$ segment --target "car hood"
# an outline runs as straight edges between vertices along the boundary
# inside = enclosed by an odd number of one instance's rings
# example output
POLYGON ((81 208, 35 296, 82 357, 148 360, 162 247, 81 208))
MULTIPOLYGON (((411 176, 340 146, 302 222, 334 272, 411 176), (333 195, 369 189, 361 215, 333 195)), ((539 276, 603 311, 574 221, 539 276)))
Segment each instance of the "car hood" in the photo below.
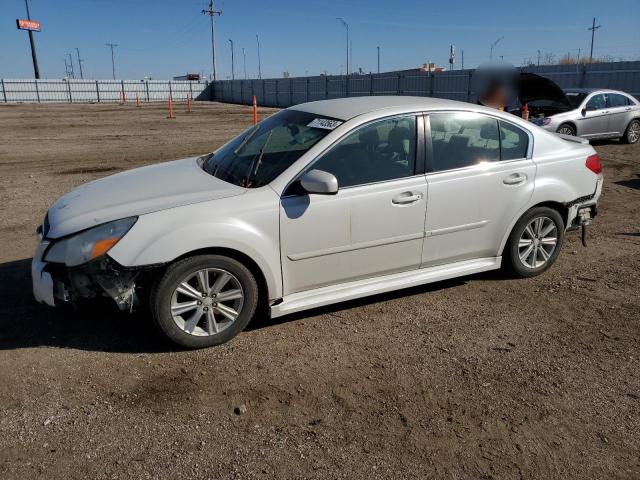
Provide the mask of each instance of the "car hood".
POLYGON ((518 96, 521 104, 525 104, 535 100, 551 100, 559 102, 565 105, 567 111, 573 109, 563 90, 554 82, 547 78, 531 73, 522 72, 518 79, 518 96))
POLYGON ((197 157, 142 167, 123 172, 81 185, 57 200, 48 212, 48 238, 57 238, 107 222, 127 217, 141 215, 161 210, 243 194, 247 190, 223 181, 212 176, 203 171, 197 157))

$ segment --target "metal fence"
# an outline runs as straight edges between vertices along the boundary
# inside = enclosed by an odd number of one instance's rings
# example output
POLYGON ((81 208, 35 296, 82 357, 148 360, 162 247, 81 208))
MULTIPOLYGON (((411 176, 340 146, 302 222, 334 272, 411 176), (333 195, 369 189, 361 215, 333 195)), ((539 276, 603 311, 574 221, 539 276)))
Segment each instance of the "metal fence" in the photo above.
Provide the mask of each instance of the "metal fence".
MULTIPOLYGON (((226 80, 212 82, 201 97, 205 99, 231 103, 250 104, 255 94, 259 105, 275 107, 284 107, 315 100, 373 95, 406 95, 435 97, 466 101, 474 101, 477 93, 472 90, 472 77, 475 70, 455 70, 440 72, 394 72, 364 75, 303 77, 274 79, 226 80)), ((640 98, 640 61, 634 62, 619 62, 583 65, 561 65, 520 68, 521 71, 535 73, 551 79, 563 88, 578 87, 608 88, 622 90, 640 98)))
POLYGON ((143 102, 166 101, 170 96, 177 101, 186 100, 190 94, 191 98, 200 99, 200 95, 205 91, 209 83, 205 81, 200 82, 196 81, 116 80, 87 80, 45 79, 41 80, 27 79, 0 79, 0 101, 9 102, 26 102, 47 103, 58 102, 81 103, 118 102, 123 98, 128 101, 135 101, 136 96, 143 102))

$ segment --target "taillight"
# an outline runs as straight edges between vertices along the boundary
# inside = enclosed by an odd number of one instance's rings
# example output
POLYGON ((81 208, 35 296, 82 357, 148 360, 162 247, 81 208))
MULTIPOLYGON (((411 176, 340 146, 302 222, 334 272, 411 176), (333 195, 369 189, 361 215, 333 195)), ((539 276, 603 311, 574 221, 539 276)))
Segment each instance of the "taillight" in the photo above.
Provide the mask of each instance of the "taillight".
POLYGON ((587 168, 596 174, 600 174, 602 171, 601 161, 599 155, 597 154, 593 154, 586 159, 586 164, 585 164, 587 168))

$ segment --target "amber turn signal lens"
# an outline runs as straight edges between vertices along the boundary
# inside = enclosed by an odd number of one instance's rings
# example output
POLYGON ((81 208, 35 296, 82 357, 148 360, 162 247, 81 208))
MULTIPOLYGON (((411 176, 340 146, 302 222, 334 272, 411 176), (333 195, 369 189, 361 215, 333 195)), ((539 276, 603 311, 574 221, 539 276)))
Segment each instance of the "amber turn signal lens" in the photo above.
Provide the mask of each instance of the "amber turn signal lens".
POLYGON ((119 238, 117 237, 113 237, 102 240, 96 242, 92 251, 91 258, 95 258, 104 254, 112 247, 118 242, 119 238))

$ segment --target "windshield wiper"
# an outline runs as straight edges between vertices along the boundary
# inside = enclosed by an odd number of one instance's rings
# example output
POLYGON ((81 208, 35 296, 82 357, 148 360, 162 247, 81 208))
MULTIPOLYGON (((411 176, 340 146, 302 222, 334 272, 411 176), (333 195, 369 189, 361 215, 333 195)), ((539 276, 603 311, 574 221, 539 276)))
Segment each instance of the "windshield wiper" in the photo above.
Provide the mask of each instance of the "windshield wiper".
POLYGON ((245 187, 248 187, 250 177, 255 176, 260 165, 263 157, 264 152, 268 144, 273 133, 273 128, 269 133, 266 139, 257 156, 256 160, 250 164, 247 174, 245 177, 245 187))
POLYGON ((243 140, 239 146, 233 151, 234 155, 238 155, 239 153, 253 137, 260 127, 257 125, 253 127, 253 128, 247 135, 243 140))

